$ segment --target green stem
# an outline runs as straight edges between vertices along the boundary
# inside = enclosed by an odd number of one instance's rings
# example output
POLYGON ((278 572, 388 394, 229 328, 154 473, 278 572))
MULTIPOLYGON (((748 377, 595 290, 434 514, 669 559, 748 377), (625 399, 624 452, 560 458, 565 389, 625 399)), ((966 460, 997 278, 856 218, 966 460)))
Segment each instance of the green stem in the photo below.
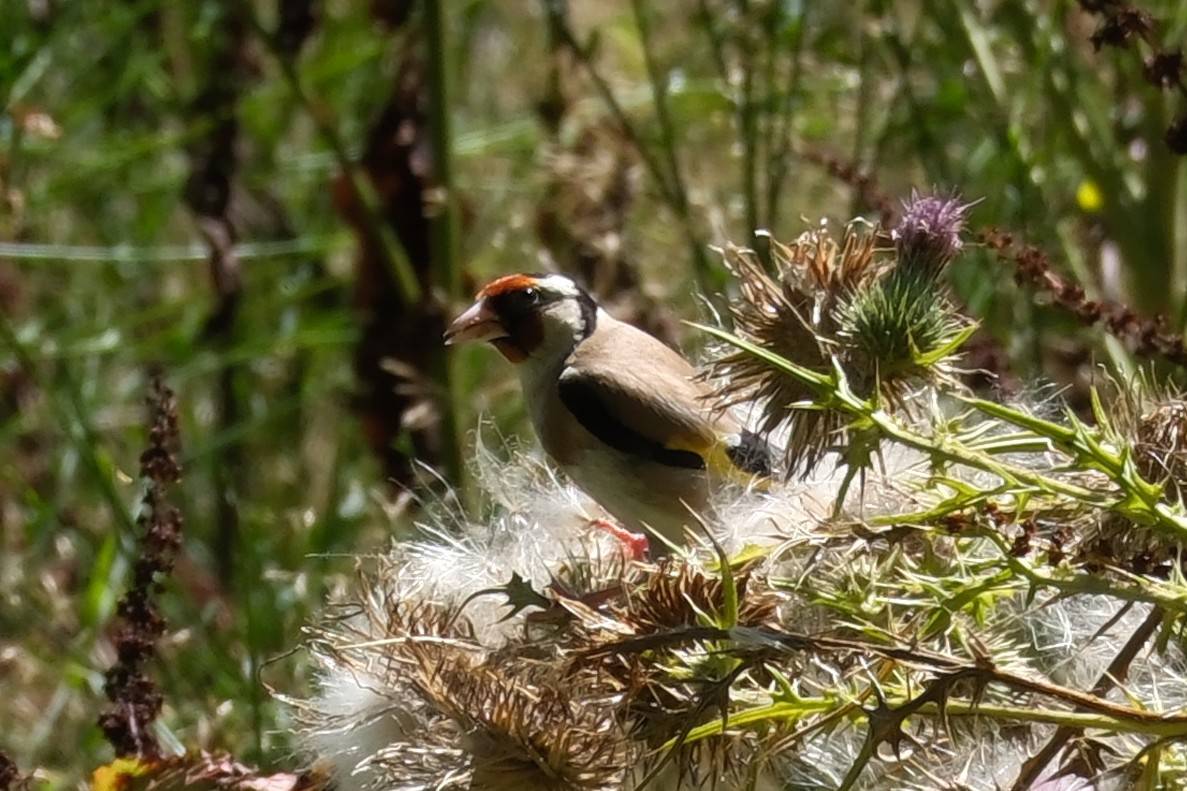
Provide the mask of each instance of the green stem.
MULTIPOLYGON (((791 702, 781 701, 736 712, 730 712, 728 723, 729 729, 742 729, 749 726, 772 722, 793 722, 812 715, 825 713, 843 704, 839 699, 830 697, 802 698, 791 702)), ((723 724, 719 719, 694 727, 683 742, 688 744, 723 733, 723 724)), ((675 746, 675 740, 671 740, 664 748, 675 746)))
POLYGON ((1012 555, 1010 546, 1005 538, 995 531, 983 531, 977 534, 996 544, 1007 566, 1034 586, 1050 588, 1066 595, 1102 595, 1122 601, 1153 604, 1167 611, 1187 615, 1187 599, 1180 589, 1169 588, 1163 583, 1157 583, 1147 578, 1134 577, 1134 584, 1118 586, 1099 574, 1080 574, 1063 578, 1040 574, 1023 560, 1012 555))
MULTIPOLYGON (((796 37, 790 54, 786 89, 779 98, 779 105, 776 116, 773 120, 773 152, 770 156, 767 168, 766 220, 769 230, 776 232, 778 228, 780 202, 789 169, 788 165, 791 152, 791 143, 794 129, 795 103, 798 97, 803 69, 803 55, 809 4, 805 2, 798 18, 796 37)), ((773 96, 777 93, 772 88, 773 96)))
MULTIPOLYGON (((856 27, 858 58, 857 70, 858 74, 858 87, 854 110, 854 128, 853 147, 849 159, 857 166, 861 165, 868 135, 871 86, 872 82, 870 74, 873 48, 867 39, 866 26, 863 21, 859 21, 856 27)), ((851 198, 851 213, 855 216, 860 214, 863 208, 861 191, 855 190, 851 198)), ((862 20, 869 13, 865 2, 860 2, 855 10, 858 19, 862 20)))
POLYGON ((698 284, 705 295, 713 294, 722 284, 720 275, 710 263, 699 229, 696 225, 677 153, 677 135, 668 109, 667 92, 667 77, 661 71, 654 57, 650 33, 650 21, 642 0, 632 0, 632 9, 641 44, 661 138, 661 146, 665 157, 670 195, 669 203, 682 225, 689 244, 698 284))
MULTIPOLYGON (((753 96, 753 59, 749 43, 743 39, 736 43, 744 76, 741 90, 735 90, 725 52, 725 38, 718 29, 712 12, 706 0, 699 0, 695 20, 702 28, 709 42, 716 70, 734 114, 735 123, 743 144, 743 181, 742 190, 745 198, 748 236, 752 236, 758 225, 756 181, 756 159, 753 96)), ((747 3, 739 3, 743 30, 747 22, 745 16, 747 3)))
MULTIPOLYGON (((452 137, 449 109, 448 39, 440 0, 425 0, 425 33, 429 49, 428 80, 430 107, 429 120, 433 143, 433 175, 436 188, 440 195, 440 204, 431 220, 431 246, 436 280, 450 305, 460 301, 462 294, 462 276, 458 240, 457 202, 452 163, 452 137)), ((451 480, 460 485, 464 474, 460 430, 465 401, 458 386, 457 358, 446 353, 436 355, 433 368, 442 393, 441 415, 442 463, 451 480)))
POLYGON ((302 81, 293 61, 277 47, 272 36, 253 14, 251 20, 259 38, 266 44, 280 65, 282 74, 295 98, 305 109, 319 133, 331 150, 335 160, 359 201, 364 224, 377 243, 391 273, 401 301, 406 305, 416 304, 423 298, 422 288, 409 260, 393 229, 383 218, 382 203, 372 183, 352 158, 347 147, 327 109, 313 99, 302 81))
POLYGON ((1160 488, 1142 479, 1132 464, 1111 453, 1080 428, 1069 428, 1036 418, 1013 408, 978 399, 962 399, 979 410, 1045 437, 1090 468, 1104 471, 1125 496, 1092 490, 1054 478, 1032 469, 1002 461, 987 453, 971 449, 951 438, 924 435, 909 428, 884 410, 850 391, 840 368, 825 374, 802 367, 722 329, 706 325, 691 325, 765 362, 774 368, 793 377, 813 391, 817 406, 847 414, 877 429, 881 436, 925 453, 934 460, 956 463, 991 473, 1012 487, 1030 487, 1036 490, 1063 495, 1092 506, 1111 510, 1133 520, 1164 529, 1181 540, 1187 537, 1187 516, 1160 497, 1160 488))
POLYGON ((1079 423, 1066 427, 1028 414, 1014 408, 977 398, 963 398, 962 400, 982 412, 1049 439, 1082 466, 1104 472, 1126 497, 1110 506, 1130 519, 1165 529, 1180 539, 1187 538, 1187 518, 1182 511, 1182 507, 1173 505, 1162 497, 1162 487, 1144 479, 1133 464, 1131 453, 1112 451, 1097 438, 1096 433, 1079 423))
POLYGON ((695 18, 705 32, 710 44, 710 49, 719 78, 728 94, 729 101, 736 111, 738 102, 733 90, 728 65, 725 54, 725 41, 717 27, 712 13, 708 6, 707 0, 698 0, 697 12, 695 18))
MULTIPOLYGON (((1174 737, 1181 738, 1187 736, 1187 722, 1172 720, 1163 722, 1112 717, 1105 714, 1002 705, 983 703, 975 704, 970 701, 949 699, 944 712, 951 716, 981 716, 1001 720, 1050 724, 1080 729, 1099 729, 1117 733, 1129 733, 1160 737, 1174 737)), ((919 711, 926 714, 939 714, 936 703, 927 703, 919 711)))
MULTIPOLYGON (((751 31, 753 25, 749 3, 744 0, 738 0, 738 12, 741 19, 743 35, 741 42, 741 60, 743 75, 739 113, 743 160, 743 192, 749 243, 755 243, 755 234, 759 227, 757 176, 758 154, 758 115, 755 107, 754 94, 755 70, 755 44, 751 31)), ((764 266, 769 267, 769 247, 764 244, 759 247, 764 260, 764 266)))
POLYGON ((1170 231, 1172 256, 1171 271, 1173 276, 1171 291, 1177 298, 1177 322, 1176 326, 1181 334, 1187 327, 1187 295, 1187 266, 1187 167, 1183 166, 1181 158, 1175 158, 1172 166, 1176 174, 1176 186, 1170 197, 1171 227, 1170 231))
MULTIPOLYGON (((1028 706, 1015 706, 948 698, 943 713, 947 716, 978 716, 1003 721, 1041 723, 1077 729, 1095 729, 1165 738, 1187 738, 1187 723, 1181 718, 1161 720, 1156 719, 1119 717, 1097 712, 1084 712, 1028 706)), ((727 726, 731 731, 778 722, 793 722, 813 715, 826 713, 844 703, 836 697, 809 697, 790 702, 778 702, 730 714, 727 726)), ((684 740, 684 745, 722 734, 725 729, 720 719, 693 728, 684 740)), ((933 701, 918 707, 917 713, 938 716, 942 713, 933 701)), ((892 710, 912 703, 910 698, 888 698, 885 704, 892 710)), ((865 715, 861 707, 852 707, 848 715, 851 720, 861 720, 865 715)))
MULTIPOLYGON (((711 293, 711 285, 721 280, 721 276, 710 264, 698 231, 686 204, 682 204, 676 188, 670 183, 663 167, 650 149, 643 141, 607 82, 594 66, 589 48, 579 43, 563 18, 555 18, 553 22, 561 39, 588 75, 595 89, 618 125, 620 131, 639 156, 657 188, 664 203, 673 210, 681 224, 688 242, 698 283, 705 293, 711 293)), ((546 3, 549 13, 553 13, 553 3, 546 3)))
POLYGON ((665 203, 673 206, 677 199, 662 166, 648 146, 644 142, 608 83, 594 65, 590 48, 577 40, 565 19, 556 13, 556 3, 544 2, 559 39, 582 67, 590 79, 596 91, 623 135, 638 155, 665 203))
POLYGON ((440 0, 425 0, 424 6, 426 35, 429 53, 428 65, 429 99, 429 125, 433 142, 433 170, 434 184, 440 194, 440 203, 432 219, 435 268, 439 285, 450 298, 461 297, 462 276, 458 247, 457 201, 453 176, 452 155, 453 141, 450 114, 450 86, 447 60, 448 36, 442 13, 440 0))
POLYGON ((940 183, 953 183, 952 168, 942 142, 938 138, 930 120, 930 115, 917 94, 914 86, 916 80, 912 70, 914 57, 918 52, 914 36, 907 42, 894 27, 887 27, 884 37, 899 72, 899 82, 902 100, 910 116, 916 150, 929 175, 940 183))

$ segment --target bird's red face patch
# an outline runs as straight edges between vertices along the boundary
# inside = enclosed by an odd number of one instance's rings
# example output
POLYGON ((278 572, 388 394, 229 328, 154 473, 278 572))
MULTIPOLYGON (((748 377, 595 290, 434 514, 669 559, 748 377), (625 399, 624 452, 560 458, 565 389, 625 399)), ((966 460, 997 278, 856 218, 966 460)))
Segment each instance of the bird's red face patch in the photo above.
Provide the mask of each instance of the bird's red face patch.
POLYGON ((543 327, 537 310, 540 283, 535 276, 526 274, 512 274, 495 279, 480 290, 476 297, 477 303, 482 305, 497 318, 506 335, 492 340, 493 345, 510 361, 515 363, 522 362, 539 346, 543 338, 543 327))
POLYGON ((497 296, 508 293, 525 290, 537 285, 536 279, 530 275, 520 274, 512 274, 498 278, 484 286, 477 294, 478 299, 497 296))

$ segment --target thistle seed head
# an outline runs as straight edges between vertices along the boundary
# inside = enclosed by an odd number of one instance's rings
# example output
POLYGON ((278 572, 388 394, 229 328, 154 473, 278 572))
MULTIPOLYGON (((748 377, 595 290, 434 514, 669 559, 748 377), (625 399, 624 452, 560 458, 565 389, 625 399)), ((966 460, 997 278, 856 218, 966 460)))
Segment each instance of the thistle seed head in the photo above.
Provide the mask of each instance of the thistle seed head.
MULTIPOLYGON (((401 713, 401 736, 357 762, 357 770, 369 772, 388 788, 449 787, 463 777, 467 788, 543 791, 607 791, 621 787, 627 770, 635 760, 612 706, 602 704, 608 696, 604 676, 579 670, 563 674, 525 650, 486 651, 475 642, 473 626, 461 611, 426 600, 410 600, 377 578, 369 578, 369 595, 347 607, 345 616, 311 629, 314 649, 327 666, 371 682, 401 713)), ((310 710, 305 715, 307 730, 351 730, 366 725, 310 710)))
POLYGON ((1105 427, 1113 436, 1115 443, 1131 446, 1134 465, 1145 480, 1165 487, 1166 495, 1172 502, 1183 503, 1187 492, 1187 396, 1171 387, 1161 385, 1146 374, 1139 373, 1128 382, 1120 382, 1110 379, 1106 388, 1111 407, 1105 427))
MULTIPOLYGON (((824 226, 806 232, 789 245, 772 240, 771 251, 777 275, 768 275, 755 251, 731 246, 724 251, 725 264, 738 280, 740 295, 729 304, 736 332, 742 337, 778 355, 815 370, 827 370, 835 350, 835 310, 850 292, 874 280, 880 269, 874 258, 874 234, 850 223, 838 243, 824 226)), ((717 403, 723 409, 739 403, 755 403, 763 410, 759 430, 766 435, 790 424, 784 467, 788 477, 798 470, 809 472, 834 441, 845 422, 830 412, 800 410, 798 406, 809 400, 811 392, 801 381, 779 372, 745 352, 730 352, 712 363, 707 375, 717 382, 717 403)))
MULTIPOLYGON (((895 230, 896 257, 876 257, 877 229, 855 221, 847 225, 838 243, 823 225, 802 235, 790 245, 771 242, 776 275, 769 275, 753 252, 732 247, 725 251, 726 266, 738 277, 740 296, 730 304, 736 332, 746 340, 804 368, 827 374, 839 365, 853 391, 864 397, 880 396, 894 406, 907 404, 907 395, 924 382, 950 378, 947 365, 969 326, 945 296, 937 276, 961 249, 960 233, 967 207, 954 198, 914 195, 906 204, 906 214, 895 230)), ((727 354, 712 364, 708 375, 717 380, 718 403, 724 408, 739 403, 756 403, 761 409, 760 433, 768 435, 783 427, 789 427, 784 456, 784 474, 810 473, 825 453, 845 442, 848 422, 842 414, 812 403, 813 389, 797 377, 742 351, 727 354)))
MULTIPOLYGON (((1132 468, 1144 481, 1162 488, 1162 497, 1173 506, 1181 506, 1187 496, 1187 401, 1179 391, 1156 382, 1145 372, 1123 381, 1107 377, 1104 386, 1094 390, 1103 398, 1107 396, 1108 412, 1097 410, 1097 423, 1108 445, 1115 448, 1132 462, 1132 468)), ((1180 566, 1184 543, 1179 534, 1136 522, 1124 514, 1112 511, 1083 520, 1075 532, 1080 540, 1071 547, 1070 555, 1073 563, 1086 568, 1116 568, 1132 573, 1163 578, 1176 566, 1180 566)))
MULTIPOLYGON (((680 560, 665 560, 629 593, 623 605, 616 612, 617 617, 640 634, 654 633, 669 629, 695 625, 706 614, 719 613, 724 606, 724 587, 720 576, 709 574, 694 564, 680 560)), ((748 626, 758 626, 775 618, 777 601, 768 592, 752 583, 750 570, 734 571, 739 611, 739 623, 748 626)))

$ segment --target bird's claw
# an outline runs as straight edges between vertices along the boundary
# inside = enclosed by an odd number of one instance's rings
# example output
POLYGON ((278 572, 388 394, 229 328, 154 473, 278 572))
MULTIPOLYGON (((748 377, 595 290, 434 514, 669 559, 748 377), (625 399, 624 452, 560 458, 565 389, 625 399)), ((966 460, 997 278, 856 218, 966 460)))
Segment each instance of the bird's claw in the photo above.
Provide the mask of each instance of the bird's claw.
POLYGON ((648 537, 644 534, 632 532, 621 526, 605 519, 598 518, 590 520, 589 527, 607 532, 621 544, 625 554, 629 560, 638 561, 648 557, 650 547, 648 537))

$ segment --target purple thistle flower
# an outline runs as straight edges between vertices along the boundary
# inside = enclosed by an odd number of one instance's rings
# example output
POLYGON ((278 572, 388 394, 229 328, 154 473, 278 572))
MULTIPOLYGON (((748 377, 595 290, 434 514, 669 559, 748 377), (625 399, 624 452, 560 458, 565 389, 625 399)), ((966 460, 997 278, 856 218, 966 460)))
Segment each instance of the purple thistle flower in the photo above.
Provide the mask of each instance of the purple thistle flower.
POLYGON ((898 255, 899 266, 932 279, 936 278, 947 264, 958 255, 964 245, 959 235, 964 228, 967 210, 974 204, 962 204, 956 194, 946 197, 922 194, 913 191, 910 200, 904 202, 904 211, 901 219, 892 231, 898 255))

